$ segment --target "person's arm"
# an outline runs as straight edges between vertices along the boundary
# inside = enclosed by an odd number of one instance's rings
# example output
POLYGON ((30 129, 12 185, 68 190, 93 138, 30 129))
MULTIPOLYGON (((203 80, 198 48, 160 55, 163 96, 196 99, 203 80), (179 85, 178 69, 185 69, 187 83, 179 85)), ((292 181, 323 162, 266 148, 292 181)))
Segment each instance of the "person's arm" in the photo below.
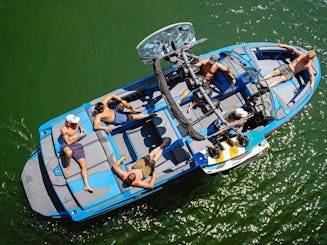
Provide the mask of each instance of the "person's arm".
POLYGON ((239 119, 237 124, 236 127, 243 127, 243 126, 247 121, 247 119, 246 118, 242 118, 240 119, 239 119))
POLYGON ((315 78, 312 67, 310 66, 308 69, 310 80, 310 88, 312 89, 314 85, 315 79, 315 78))
POLYGON ((120 97, 114 94, 112 94, 108 95, 102 102, 104 105, 108 105, 106 104, 112 99, 118 100, 117 101, 122 103, 124 107, 130 110, 134 113, 138 111, 134 111, 133 107, 125 100, 124 100, 120 97))
POLYGON ((82 135, 76 134, 72 136, 70 136, 66 133, 61 130, 61 133, 63 137, 65 143, 69 145, 70 145, 76 142, 81 138, 85 135, 80 136, 82 135))
POLYGON ((120 157, 122 158, 118 160, 113 164, 113 168, 118 175, 123 179, 126 178, 126 174, 122 169, 121 171, 120 165, 122 162, 122 161, 126 160, 126 157, 122 156, 124 157, 120 157))
POLYGON ((152 176, 149 182, 139 181, 135 181, 135 183, 133 183, 133 186, 143 188, 148 188, 152 189, 154 185, 156 177, 156 171, 153 171, 152 176))
POLYGON ((118 101, 121 102, 123 101, 120 97, 114 94, 111 94, 107 96, 101 101, 105 106, 107 105, 109 101, 113 99, 118 101))
POLYGON ((127 101, 123 100, 121 100, 121 101, 125 108, 129 109, 130 110, 134 113, 134 109, 127 101))
POLYGON ((125 108, 129 109, 132 113, 138 113, 142 111, 142 108, 134 109, 133 106, 132 106, 125 100, 121 100, 122 103, 124 107, 125 108))
POLYGON ((108 130, 109 132, 113 129, 110 127, 106 126, 102 126, 101 123, 101 117, 98 115, 96 115, 94 121, 93 126, 95 131, 96 130, 108 130))
POLYGON ((294 47, 286 44, 278 43, 278 45, 279 47, 287 49, 297 54, 298 55, 304 54, 303 53, 294 47))
POLYGON ((203 65, 208 62, 208 59, 203 59, 198 62, 194 64, 194 66, 198 66, 199 67, 203 65))
POLYGON ((80 138, 84 137, 86 135, 86 131, 79 123, 78 126, 80 130, 80 135, 79 133, 80 138))
POLYGON ((231 81, 232 84, 235 84, 236 82, 236 80, 234 76, 230 70, 224 66, 218 63, 217 64, 217 68, 225 72, 229 75, 232 80, 231 81))

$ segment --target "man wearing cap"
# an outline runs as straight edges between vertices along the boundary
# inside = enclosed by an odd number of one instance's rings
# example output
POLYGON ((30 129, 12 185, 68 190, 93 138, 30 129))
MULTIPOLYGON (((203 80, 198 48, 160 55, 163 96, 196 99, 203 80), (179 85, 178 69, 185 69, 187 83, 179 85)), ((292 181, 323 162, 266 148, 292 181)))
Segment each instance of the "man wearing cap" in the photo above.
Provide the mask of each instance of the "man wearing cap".
POLYGON ((118 96, 114 94, 110 94, 104 98, 101 102, 98 102, 95 106, 95 110, 96 114, 94 120, 94 130, 105 130, 112 131, 111 127, 101 125, 101 120, 107 123, 112 123, 115 125, 121 125, 131 120, 139 120, 150 117, 156 116, 156 113, 144 114, 134 114, 142 111, 139 109, 135 109, 126 101, 122 99, 118 96), (109 108, 108 104, 112 99, 116 100, 118 103, 114 109, 109 108), (129 109, 132 113, 124 112, 124 108, 129 109))
POLYGON ((81 168, 81 173, 84 183, 84 190, 86 191, 93 192, 94 190, 89 186, 87 176, 87 172, 85 155, 83 147, 80 143, 78 143, 79 139, 80 139, 86 135, 86 132, 84 128, 80 126, 79 121, 80 123, 80 118, 74 114, 70 114, 66 116, 66 120, 65 124, 61 127, 60 131, 63 138, 64 142, 61 146, 61 150, 64 152, 66 159, 66 172, 68 175, 70 174, 71 166, 70 167, 72 157, 78 162, 81 168), (78 130, 81 130, 79 135, 78 130))
MULTIPOLYGON (((204 85, 204 89, 210 89, 210 82, 218 70, 221 70, 225 72, 229 75, 231 79, 231 83, 234 84, 236 83, 235 77, 233 75, 230 70, 221 64, 216 61, 218 61, 218 57, 217 55, 213 55, 209 58, 207 58, 203 59, 194 65, 200 67, 200 74, 204 76, 206 82, 204 85)), ((182 94, 176 103, 181 104, 182 100, 190 93, 190 90, 187 88, 182 94)))
POLYGON ((314 84, 314 73, 311 65, 311 61, 316 55, 315 51, 311 50, 306 54, 303 53, 297 49, 289 45, 278 43, 278 47, 285 48, 289 50, 298 55, 298 57, 291 62, 292 63, 282 65, 274 69, 274 71, 268 74, 263 78, 260 79, 261 82, 276 76, 280 76, 276 80, 269 85, 269 87, 273 87, 282 82, 289 80, 293 77, 298 73, 306 69, 309 73, 310 79, 310 88, 313 88, 314 84))
POLYGON ((235 121, 239 121, 238 122, 235 126, 241 128, 247 121, 248 112, 246 111, 242 108, 238 108, 229 112, 226 118, 225 118, 227 122, 231 123, 235 121))

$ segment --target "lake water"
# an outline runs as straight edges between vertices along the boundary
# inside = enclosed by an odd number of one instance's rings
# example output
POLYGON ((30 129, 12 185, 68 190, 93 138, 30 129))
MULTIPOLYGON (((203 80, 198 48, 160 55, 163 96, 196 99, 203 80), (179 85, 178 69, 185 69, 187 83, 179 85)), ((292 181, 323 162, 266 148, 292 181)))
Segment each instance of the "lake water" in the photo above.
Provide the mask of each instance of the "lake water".
POLYGON ((0 158, 1 162, 0 183, 1 244, 162 244, 327 244, 326 138, 326 121, 327 0, 260 1, 252 0, 235 1, 213 0, 168 0, 74 1, 0 0, 0 80, 1 84, 0 139, 0 158), (321 63, 323 75, 320 85, 311 100, 295 118, 268 138, 271 146, 268 155, 249 166, 232 171, 229 175, 206 176, 199 171, 179 180, 158 193, 138 202, 87 222, 77 224, 67 220, 58 220, 41 217, 31 210, 22 187, 20 176, 24 165, 32 152, 39 147, 38 127, 48 120, 123 85, 152 73, 152 67, 143 65, 136 53, 136 45, 145 37, 156 30, 170 24, 184 21, 192 22, 198 38, 207 37, 208 41, 191 51, 197 54, 241 42, 264 41, 289 43, 316 50, 321 63))

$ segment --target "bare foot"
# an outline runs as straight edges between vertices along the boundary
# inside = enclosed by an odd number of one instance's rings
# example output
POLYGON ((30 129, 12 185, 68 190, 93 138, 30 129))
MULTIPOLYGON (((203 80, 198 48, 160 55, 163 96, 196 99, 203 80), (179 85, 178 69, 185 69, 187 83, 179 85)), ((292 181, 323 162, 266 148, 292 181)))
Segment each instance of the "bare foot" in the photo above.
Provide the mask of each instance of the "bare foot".
POLYGON ((66 174, 69 175, 70 175, 71 168, 72 167, 68 166, 66 168, 66 174))
POLYGON ((133 109, 133 113, 138 113, 142 112, 142 108, 140 107, 141 108, 133 109))
POLYGON ((171 142, 171 139, 167 137, 165 139, 164 137, 162 144, 160 145, 161 149, 163 149, 168 146, 171 142))
POLYGON ((150 113, 149 116, 151 118, 158 116, 157 115, 157 113, 150 113))
POLYGON ((112 131, 112 128, 110 127, 105 127, 106 130, 110 132, 112 131))
POLYGON ((94 188, 93 190, 90 186, 85 186, 84 191, 89 191, 87 192, 93 193, 94 192, 94 188))
POLYGON ((188 113, 198 104, 195 102, 191 102, 189 105, 188 110, 187 108, 187 113, 188 113))

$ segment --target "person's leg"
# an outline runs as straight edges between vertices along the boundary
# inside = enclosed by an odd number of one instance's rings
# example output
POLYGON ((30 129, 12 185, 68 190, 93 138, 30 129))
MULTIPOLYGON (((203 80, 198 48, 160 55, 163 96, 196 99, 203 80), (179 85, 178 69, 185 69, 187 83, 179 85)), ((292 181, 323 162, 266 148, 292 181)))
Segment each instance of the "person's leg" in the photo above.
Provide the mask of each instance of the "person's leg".
POLYGON ((177 105, 178 103, 180 105, 182 101, 190 92, 191 91, 187 88, 188 89, 185 89, 180 97, 177 101, 177 105))
POLYGON ((81 168, 81 173, 85 188, 84 186, 84 189, 86 191, 92 192, 95 190, 93 189, 89 186, 87 174, 86 162, 85 158, 81 158, 76 161, 79 163, 79 164, 81 168))
POLYGON ((154 117, 158 114, 154 113, 149 113, 151 114, 129 114, 128 116, 130 121, 131 120, 139 120, 144 119, 150 117, 154 117))
POLYGON ((274 71, 270 73, 265 76, 263 77, 265 78, 260 78, 260 82, 261 81, 267 80, 275 76, 281 75, 280 74, 280 73, 279 69, 275 69, 274 71))
POLYGON ((197 104, 197 102, 193 101, 189 104, 189 107, 187 111, 188 114, 197 104))
POLYGON ((161 156, 162 154, 163 148, 160 147, 162 146, 159 146, 157 147, 149 153, 149 158, 152 159, 153 162, 156 163, 157 163, 157 162, 161 156))
POLYGON ((72 151, 69 147, 65 147, 63 150, 64 154, 65 154, 66 162, 66 174, 69 175, 70 173, 71 168, 70 164, 71 166, 72 151))
POLYGON ((148 156, 150 161, 152 159, 153 162, 156 163, 157 163, 157 162, 161 156, 164 148, 169 145, 170 141, 170 139, 168 138, 164 138, 164 139, 161 145, 157 147, 150 152, 148 156))
POLYGON ((121 100, 120 102, 118 102, 116 106, 119 110, 123 111, 125 107, 123 103, 122 102, 121 100))
POLYGON ((283 75, 282 74, 279 78, 269 85, 269 87, 273 87, 282 82, 286 81, 286 77, 283 75))

